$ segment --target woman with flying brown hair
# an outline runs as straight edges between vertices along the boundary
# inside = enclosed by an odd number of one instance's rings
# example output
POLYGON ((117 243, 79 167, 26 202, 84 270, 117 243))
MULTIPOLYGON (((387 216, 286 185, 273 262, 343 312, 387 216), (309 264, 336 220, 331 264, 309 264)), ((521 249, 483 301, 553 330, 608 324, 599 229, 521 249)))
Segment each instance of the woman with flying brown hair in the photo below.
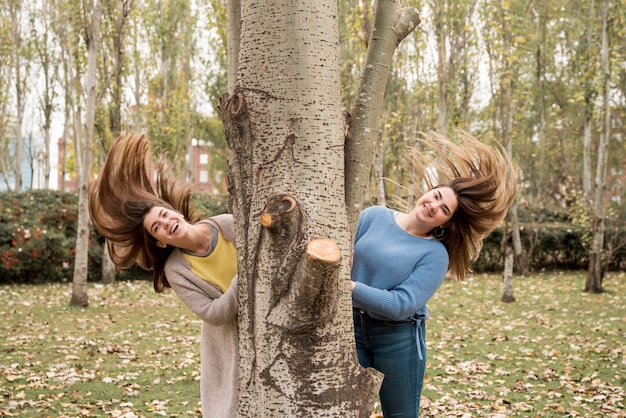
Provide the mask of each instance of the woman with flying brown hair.
POLYGON ((112 260, 119 268, 130 268, 134 263, 153 272, 153 283, 156 293, 171 287, 177 295, 202 322, 201 351, 201 403, 204 417, 235 417, 237 408, 238 371, 237 298, 237 264, 233 215, 224 214, 206 219, 198 219, 190 203, 191 191, 190 185, 177 187, 170 177, 164 154, 160 156, 152 172, 152 157, 146 135, 134 133, 121 136, 115 141, 97 178, 89 187, 89 210, 94 227, 106 240, 112 260))
POLYGON ((440 286, 448 273, 455 280, 464 280, 470 271, 470 264, 479 254, 484 237, 501 223, 514 199, 516 190, 515 175, 512 164, 504 150, 488 146, 467 134, 460 133, 460 144, 433 133, 424 136, 423 143, 432 150, 412 153, 413 162, 427 189, 409 213, 392 210, 382 206, 373 206, 362 211, 356 233, 352 269, 352 294, 354 327, 359 363, 364 367, 372 367, 384 373, 384 379, 379 393, 384 417, 413 418, 418 416, 426 362, 425 322, 429 317, 426 304, 440 286))

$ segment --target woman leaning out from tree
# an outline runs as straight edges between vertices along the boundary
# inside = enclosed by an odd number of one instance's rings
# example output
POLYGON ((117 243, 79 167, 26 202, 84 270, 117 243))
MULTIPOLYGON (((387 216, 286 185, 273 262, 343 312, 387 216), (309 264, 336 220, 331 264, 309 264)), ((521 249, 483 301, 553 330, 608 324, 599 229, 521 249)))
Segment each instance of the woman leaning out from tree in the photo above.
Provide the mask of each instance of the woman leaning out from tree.
POLYGON ((460 143, 454 143, 434 133, 424 136, 423 143, 431 150, 413 154, 413 162, 428 191, 418 198, 412 210, 406 213, 375 205, 361 212, 355 239, 353 262, 351 273, 354 328, 359 362, 364 367, 372 367, 384 373, 384 379, 379 393, 384 417, 418 417, 426 362, 425 322, 429 317, 426 304, 440 286, 447 274, 457 280, 464 280, 470 271, 470 263, 479 255, 483 238, 501 223, 514 199, 516 190, 514 170, 506 153, 502 149, 488 146, 467 134, 460 133, 460 143))
POLYGON ((155 174, 151 174, 152 157, 146 135, 133 133, 121 136, 115 141, 97 178, 89 187, 89 211, 96 229, 106 240, 112 260, 119 268, 128 268, 135 264, 152 271, 155 292, 161 292, 171 287, 177 295, 202 322, 201 345, 201 395, 203 417, 235 417, 237 408, 238 370, 237 299, 237 264, 233 215, 220 215, 206 219, 197 219, 190 204, 191 188, 187 185, 177 188, 170 178, 163 153, 156 163, 155 174))

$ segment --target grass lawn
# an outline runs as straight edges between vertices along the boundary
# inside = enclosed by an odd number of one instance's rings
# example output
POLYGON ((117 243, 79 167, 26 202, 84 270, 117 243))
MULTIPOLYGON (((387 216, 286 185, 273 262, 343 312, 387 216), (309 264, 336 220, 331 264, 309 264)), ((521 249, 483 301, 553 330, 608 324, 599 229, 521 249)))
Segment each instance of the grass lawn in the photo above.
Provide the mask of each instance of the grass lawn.
POLYGON ((464 283, 446 283, 429 304, 431 319, 427 325, 428 357, 426 382, 423 392, 423 417, 509 417, 626 417, 626 273, 611 273, 604 279, 605 293, 592 295, 583 292, 586 272, 551 272, 514 280, 516 302, 506 304, 499 301, 502 294, 500 277, 479 275, 464 283))
MULTIPOLYGON (((431 319, 427 325, 429 351, 426 380, 422 401, 422 417, 626 417, 626 273, 611 273, 605 279, 605 294, 595 295, 583 294, 585 272, 555 272, 514 279, 516 303, 499 303, 501 293, 500 278, 496 275, 478 275, 464 283, 446 283, 429 304, 431 319)), ((149 282, 136 281, 109 285, 89 284, 90 308, 68 308, 71 284, 0 287, 0 310, 3 320, 0 330, 0 416, 41 417, 118 417, 199 416, 199 344, 200 323, 172 293, 155 294, 149 282)))

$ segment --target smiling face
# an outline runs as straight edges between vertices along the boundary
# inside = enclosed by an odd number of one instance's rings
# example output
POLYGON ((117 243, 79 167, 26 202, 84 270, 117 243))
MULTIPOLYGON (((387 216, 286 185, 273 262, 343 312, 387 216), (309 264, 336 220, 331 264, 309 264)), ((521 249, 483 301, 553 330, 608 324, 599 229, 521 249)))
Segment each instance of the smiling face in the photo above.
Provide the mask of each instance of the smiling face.
POLYGON ((419 198, 415 207, 412 212, 417 222, 432 228, 443 226, 451 219, 458 207, 458 199, 452 188, 443 186, 430 190, 419 198))
POLYGON ((182 239, 186 231, 187 224, 182 214, 174 210, 161 206, 153 206, 145 216, 143 222, 144 227, 157 241, 157 245, 164 248, 167 244, 179 247, 182 239))

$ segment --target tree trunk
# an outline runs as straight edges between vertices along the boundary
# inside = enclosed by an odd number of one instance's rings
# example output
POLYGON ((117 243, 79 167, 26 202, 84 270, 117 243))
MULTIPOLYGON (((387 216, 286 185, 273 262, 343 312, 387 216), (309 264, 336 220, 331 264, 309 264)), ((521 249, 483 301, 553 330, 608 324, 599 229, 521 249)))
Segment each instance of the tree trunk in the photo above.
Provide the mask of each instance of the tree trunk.
POLYGON ((609 36, 608 19, 610 8, 610 0, 604 0, 604 7, 603 20, 601 62, 603 81, 603 111, 604 117, 602 125, 602 132, 598 152, 598 159, 595 186, 593 234, 593 240, 587 279, 584 291, 590 293, 598 293, 603 292, 602 282, 603 276, 603 262, 604 232, 605 228, 604 217, 604 192, 606 177, 606 171, 610 133, 610 105, 609 101, 610 89, 609 46, 609 36))
POLYGON ((373 161, 372 170, 375 186, 376 205, 386 205, 386 197, 384 181, 384 127, 383 131, 376 141, 375 154, 373 161))
MULTIPOLYGON (((338 2, 330 0, 305 0, 298 2, 243 0, 241 4, 241 40, 236 81, 231 95, 222 95, 220 106, 229 148, 231 205, 236 222, 239 253, 239 304, 240 354, 239 417, 283 416, 298 417, 369 417, 377 396, 380 374, 362 369, 357 361, 352 323, 349 275, 352 235, 346 208, 344 153, 346 122, 341 110, 339 82, 338 2)), ((373 118, 369 162, 354 158, 355 163, 365 165, 362 185, 367 184, 379 120, 373 118)), ((381 91, 371 90, 367 108, 381 105, 386 81, 384 77, 381 91)), ((392 56, 394 46, 377 51, 392 56)), ((392 22, 383 29, 391 30, 392 22)))
MULTIPOLYGON (((503 100, 502 119, 501 123, 503 127, 502 138, 507 152, 510 158, 513 159, 512 150, 513 114, 514 110, 512 97, 514 80, 514 71, 507 59, 504 63, 504 70, 501 76, 502 80, 503 100)), ((515 263, 518 267, 519 274, 524 276, 528 275, 528 266, 521 242, 521 235, 519 229, 519 223, 516 202, 513 202, 508 214, 512 229, 511 234, 515 263)), ((503 45, 506 56, 512 55, 511 48, 511 33, 505 25, 503 32, 503 45)))
POLYGON ((312 0, 292 4, 257 1, 242 1, 241 47, 235 92, 230 98, 222 97, 221 107, 230 153, 231 196, 240 248, 239 282, 240 290, 240 376, 239 415, 247 417, 276 416, 328 417, 366 416, 373 406, 376 388, 370 374, 360 369, 355 353, 350 317, 350 294, 347 277, 351 237, 344 205, 343 164, 344 121, 339 104, 338 52, 335 2, 312 0))
POLYGON ((367 55, 355 101, 350 117, 349 128, 345 146, 345 198, 350 230, 355 233, 360 212, 363 208, 363 198, 370 179, 371 164, 374 156, 375 144, 379 134, 380 117, 383 107, 385 89, 389 75, 394 51, 400 42, 418 26, 421 21, 417 10, 411 7, 401 9, 398 0, 377 0, 374 9, 374 25, 368 46, 367 55))
POLYGON ((501 301, 506 303, 515 302, 516 300, 513 294, 513 274, 514 254, 510 247, 507 244, 503 245, 503 250, 505 257, 503 276, 502 282, 503 284, 503 293, 501 299, 501 301))
POLYGON ((72 294, 69 306, 88 306, 87 284, 88 268, 89 224, 88 199, 88 181, 91 165, 92 146, 96 108, 96 80, 98 53, 100 41, 100 22, 102 10, 101 0, 96 0, 92 10, 85 10, 85 16, 91 17, 90 23, 85 22, 86 27, 88 56, 88 68, 86 78, 86 86, 87 97, 84 135, 82 147, 79 147, 83 157, 79 159, 79 198, 76 249, 72 294))
POLYGON ((116 278, 117 269, 111 258, 109 253, 108 246, 105 241, 102 253, 102 260, 101 264, 102 268, 101 275, 101 282, 107 284, 114 283, 116 278))
MULTIPOLYGON (((133 0, 126 0, 118 3, 119 13, 115 19, 115 28, 113 42, 114 51, 113 58, 113 72, 111 90, 111 94, 112 104, 110 112, 110 127, 113 138, 117 138, 121 133, 122 128, 121 106, 122 108, 122 90, 123 84, 122 80, 124 68, 125 27, 127 22, 127 18, 131 10, 133 4, 133 0)), ((101 282, 110 284, 115 282, 116 276, 116 267, 111 258, 105 241, 102 253, 102 261, 101 282)), ((117 8, 114 9, 117 14, 117 8)))
POLYGON ((22 59, 22 39, 21 30, 22 12, 20 9, 20 2, 10 2, 10 13, 12 32, 11 41, 11 57, 14 73, 15 98, 16 102, 16 112, 14 129, 15 141, 15 152, 13 162, 12 161, 14 176, 14 189, 17 193, 22 191, 22 170, 23 148, 23 138, 22 133, 24 102, 25 98, 25 85, 23 77, 25 77, 22 59))
POLYGON ((514 259, 518 274, 521 276, 529 276, 529 267, 526 255, 524 254, 522 245, 517 207, 517 202, 514 201, 509 210, 509 219, 511 223, 511 230, 513 249, 514 259))

